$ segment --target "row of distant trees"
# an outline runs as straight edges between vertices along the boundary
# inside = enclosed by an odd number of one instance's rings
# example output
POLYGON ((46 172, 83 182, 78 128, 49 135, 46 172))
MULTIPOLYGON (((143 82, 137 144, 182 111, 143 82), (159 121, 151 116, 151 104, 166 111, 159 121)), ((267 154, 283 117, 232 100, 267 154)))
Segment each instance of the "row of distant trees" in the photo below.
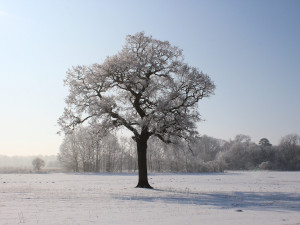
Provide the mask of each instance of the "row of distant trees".
POLYGON ((133 171, 137 170, 137 165, 135 145, 131 139, 125 138, 118 139, 117 136, 111 133, 103 135, 103 133, 95 131, 95 129, 88 127, 81 127, 73 133, 66 136, 60 147, 60 151, 58 155, 58 160, 65 169, 76 172, 98 172, 102 171, 109 172, 118 171, 122 172, 124 170, 129 171, 133 171))
MULTIPOLYGON (((151 138, 148 142, 147 160, 148 170, 152 172, 208 172, 213 171, 217 172, 225 170, 247 170, 258 169, 281 170, 300 170, 300 136, 296 134, 289 134, 282 138, 278 146, 272 145, 267 138, 263 138, 257 143, 252 142, 250 137, 246 135, 237 135, 233 140, 227 141, 207 136, 196 137, 189 143, 179 140, 173 144, 166 144, 162 142, 157 138, 151 138)), ((60 148, 58 159, 62 166, 68 171, 81 172, 133 172, 138 169, 136 147, 135 142, 130 138, 118 138, 116 134, 111 133, 103 135, 103 133, 96 132, 92 127, 81 127, 74 132, 66 136, 60 148)))
POLYGON ((300 136, 296 134, 290 134, 283 137, 280 142, 279 146, 274 146, 269 142, 267 138, 262 138, 258 144, 251 142, 251 138, 249 136, 241 135, 236 136, 235 140, 226 143, 227 147, 223 145, 223 150, 219 153, 215 159, 222 167, 224 169, 258 169, 281 170, 300 170, 300 136))

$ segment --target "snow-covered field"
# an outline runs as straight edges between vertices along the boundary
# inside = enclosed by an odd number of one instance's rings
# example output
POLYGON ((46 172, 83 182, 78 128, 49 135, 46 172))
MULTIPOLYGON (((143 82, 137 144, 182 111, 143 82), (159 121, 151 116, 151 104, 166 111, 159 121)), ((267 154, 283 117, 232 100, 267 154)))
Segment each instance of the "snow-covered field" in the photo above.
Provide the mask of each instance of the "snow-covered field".
POLYGON ((156 189, 150 190, 133 188, 137 182, 137 174, 0 174, 0 225, 28 224, 32 225, 39 224, 67 225, 88 224, 150 224, 231 224, 300 224, 300 172, 227 172, 223 173, 177 174, 149 174, 150 182, 156 189))

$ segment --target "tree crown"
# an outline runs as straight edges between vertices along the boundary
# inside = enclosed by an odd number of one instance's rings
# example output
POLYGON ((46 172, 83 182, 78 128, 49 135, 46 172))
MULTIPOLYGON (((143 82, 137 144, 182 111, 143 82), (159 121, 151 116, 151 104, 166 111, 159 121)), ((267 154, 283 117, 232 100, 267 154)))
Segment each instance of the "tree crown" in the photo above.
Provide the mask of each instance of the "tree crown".
POLYGON ((194 124, 201 119, 197 108, 198 101, 213 94, 215 87, 209 76, 183 62, 182 50, 173 46, 167 41, 159 41, 141 32, 134 35, 127 36, 125 45, 121 51, 112 57, 107 57, 103 64, 94 64, 90 66, 77 66, 68 70, 65 83, 69 88, 69 94, 66 100, 67 105, 63 115, 59 120, 62 130, 67 133, 77 125, 87 120, 97 123, 101 123, 102 127, 109 129, 123 126, 131 131, 135 139, 139 139, 141 135, 156 136, 165 142, 170 142, 174 136, 186 138, 196 133, 194 124))

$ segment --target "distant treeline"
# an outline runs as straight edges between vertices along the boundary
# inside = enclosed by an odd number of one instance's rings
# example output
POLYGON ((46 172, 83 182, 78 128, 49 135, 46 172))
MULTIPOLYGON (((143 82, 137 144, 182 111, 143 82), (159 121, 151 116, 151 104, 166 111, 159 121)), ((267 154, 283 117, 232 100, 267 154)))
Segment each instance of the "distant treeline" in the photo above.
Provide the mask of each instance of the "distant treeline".
MULTIPOLYGON (((148 148, 147 152, 148 168, 150 172, 220 172, 226 170, 251 170, 255 169, 280 170, 300 170, 300 137, 296 134, 289 134, 282 138, 278 146, 274 146, 269 142, 267 138, 263 138, 257 143, 252 142, 250 137, 246 135, 237 135, 234 140, 226 141, 207 136, 198 137, 189 143, 179 140, 173 144, 164 144, 160 140, 153 138, 148 141, 148 148)), ((105 136, 101 136, 87 127, 82 127, 74 133, 66 136, 60 148, 58 159, 61 164, 66 170, 76 172, 133 172, 137 171, 137 158, 135 142, 130 138, 119 138, 115 135, 111 134, 105 136)))
POLYGON ((33 169, 33 165, 32 164, 33 160, 37 158, 37 157, 43 159, 45 162, 45 169, 53 168, 57 168, 61 166, 60 165, 57 160, 57 156, 55 155, 44 156, 40 155, 36 156, 10 156, 0 155, 0 172, 11 173, 9 172, 18 173, 29 172, 33 169))
MULTIPOLYGON (((226 170, 252 170, 256 169, 269 170, 300 170, 300 136, 296 134, 289 134, 282 138, 279 145, 275 146, 270 143, 267 138, 263 138, 257 143, 252 142, 250 137, 246 135, 237 135, 234 140, 226 141, 204 135, 195 139, 188 143, 178 140, 176 144, 164 144, 160 140, 153 138, 149 140, 147 157, 148 161, 148 168, 150 172, 220 172, 226 170)), ((0 172, 11 172, 18 173, 29 172, 33 169, 32 162, 36 157, 39 157, 45 161, 46 165, 44 169, 46 172, 50 168, 57 168, 62 167, 64 171, 77 172, 137 172, 137 159, 135 142, 130 138, 119 138, 115 135, 111 134, 104 136, 97 136, 87 128, 81 128, 71 135, 66 136, 60 148, 59 154, 50 156, 12 156, 12 157, 0 155, 0 172)))

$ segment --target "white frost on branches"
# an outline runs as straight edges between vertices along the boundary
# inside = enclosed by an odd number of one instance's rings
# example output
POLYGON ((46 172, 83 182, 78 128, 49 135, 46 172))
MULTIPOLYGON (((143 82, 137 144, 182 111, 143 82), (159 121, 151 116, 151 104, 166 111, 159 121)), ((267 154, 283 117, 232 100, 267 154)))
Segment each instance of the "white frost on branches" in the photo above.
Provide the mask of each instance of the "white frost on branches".
POLYGON ((107 57, 103 64, 94 64, 90 66, 76 66, 69 70, 64 84, 69 87, 69 94, 66 100, 67 107, 59 120, 62 130, 66 133, 70 132, 77 125, 92 118, 108 129, 123 126, 130 130, 137 139, 142 132, 146 132, 151 136, 155 136, 166 142, 171 142, 173 137, 187 138, 196 133, 195 125, 200 119, 197 106, 198 101, 213 94, 215 87, 209 76, 186 64, 183 59, 182 50, 173 46, 167 41, 159 41, 141 32, 131 36, 127 36, 125 45, 121 51, 112 57, 107 57))

